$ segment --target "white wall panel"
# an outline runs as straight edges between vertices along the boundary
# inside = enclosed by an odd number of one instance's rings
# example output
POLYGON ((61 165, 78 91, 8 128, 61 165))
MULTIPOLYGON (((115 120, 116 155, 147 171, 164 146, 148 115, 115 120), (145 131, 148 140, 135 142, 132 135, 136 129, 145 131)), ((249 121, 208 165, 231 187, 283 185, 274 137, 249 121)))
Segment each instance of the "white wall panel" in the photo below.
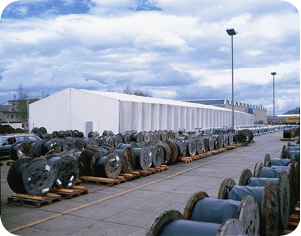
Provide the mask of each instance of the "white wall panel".
POLYGON ((174 130, 177 131, 181 128, 181 107, 179 106, 174 106, 174 130))
POLYGON ((151 129, 151 103, 142 103, 142 131, 150 131, 151 129))
POLYGON ((167 105, 167 130, 175 130, 174 117, 174 111, 175 106, 171 105, 167 105))
POLYGON ((151 125, 151 129, 152 131, 157 130, 159 130, 160 124, 160 104, 156 104, 152 103, 151 105, 152 109, 151 125))
POLYGON ((162 130, 166 130, 167 128, 167 105, 165 104, 160 104, 159 107, 160 114, 159 115, 160 119, 159 117, 159 125, 160 123, 159 129, 162 130))

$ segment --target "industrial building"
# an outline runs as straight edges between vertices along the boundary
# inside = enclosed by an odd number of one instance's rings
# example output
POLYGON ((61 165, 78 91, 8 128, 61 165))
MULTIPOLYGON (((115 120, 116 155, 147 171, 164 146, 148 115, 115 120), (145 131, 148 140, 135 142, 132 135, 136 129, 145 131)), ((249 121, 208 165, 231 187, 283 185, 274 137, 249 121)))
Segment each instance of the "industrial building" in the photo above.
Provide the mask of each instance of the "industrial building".
MULTIPOLYGON (((267 118, 267 109, 261 105, 257 106, 258 105, 253 105, 242 102, 236 102, 238 101, 234 102, 234 110, 249 113, 254 114, 254 123, 257 124, 266 124, 268 123, 267 118)), ((188 102, 202 104, 207 105, 211 105, 224 108, 231 109, 232 109, 232 103, 230 100, 226 99, 203 99, 201 100, 195 100, 185 101, 188 102)))
MULTIPOLYGON (((50 132, 61 130, 81 130, 85 135, 92 130, 95 131, 111 130, 115 133, 120 133, 133 130, 142 131, 167 130, 176 130, 180 129, 193 130, 196 128, 201 128, 231 126, 232 111, 228 109, 207 105, 172 100, 138 96, 111 92, 90 91, 81 89, 67 88, 50 96, 35 102, 29 105, 29 125, 31 130, 34 127, 45 127, 50 132)), ((248 125, 254 124, 254 115, 249 113, 235 111, 235 126, 248 125)))

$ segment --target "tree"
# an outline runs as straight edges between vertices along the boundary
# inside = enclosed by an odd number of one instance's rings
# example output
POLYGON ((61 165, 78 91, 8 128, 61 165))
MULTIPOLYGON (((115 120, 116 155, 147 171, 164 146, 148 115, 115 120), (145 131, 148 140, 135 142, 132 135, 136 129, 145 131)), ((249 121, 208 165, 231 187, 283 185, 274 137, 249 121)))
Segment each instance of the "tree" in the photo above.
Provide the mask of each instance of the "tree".
POLYGON ((24 88, 22 84, 19 84, 18 89, 18 100, 16 105, 18 110, 19 110, 20 114, 20 119, 22 120, 26 120, 27 118, 27 101, 29 98, 29 92, 24 90, 24 88))
POLYGON ((114 90, 112 86, 113 85, 108 85, 107 90, 107 92, 114 92, 114 90))
POLYGON ((45 92, 46 91, 42 91, 41 93, 41 97, 42 99, 47 97, 51 95, 50 94, 45 92))
POLYGON ((131 85, 127 85, 125 89, 123 91, 124 94, 133 94, 132 91, 131 87, 129 86, 131 85))

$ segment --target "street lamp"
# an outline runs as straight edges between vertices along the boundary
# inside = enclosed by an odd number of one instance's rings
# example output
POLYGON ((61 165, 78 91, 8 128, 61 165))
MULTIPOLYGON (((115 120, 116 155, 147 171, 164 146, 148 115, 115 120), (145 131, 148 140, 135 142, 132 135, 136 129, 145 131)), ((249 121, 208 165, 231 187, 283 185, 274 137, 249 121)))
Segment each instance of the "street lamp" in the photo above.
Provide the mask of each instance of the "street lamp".
POLYGON ((275 125, 275 78, 276 72, 271 72, 271 75, 273 75, 273 125, 275 125))
POLYGON ((232 28, 233 29, 228 29, 226 30, 229 36, 231 36, 231 43, 232 59, 232 128, 234 131, 234 81, 233 64, 233 36, 237 34, 239 32, 237 32, 232 28))

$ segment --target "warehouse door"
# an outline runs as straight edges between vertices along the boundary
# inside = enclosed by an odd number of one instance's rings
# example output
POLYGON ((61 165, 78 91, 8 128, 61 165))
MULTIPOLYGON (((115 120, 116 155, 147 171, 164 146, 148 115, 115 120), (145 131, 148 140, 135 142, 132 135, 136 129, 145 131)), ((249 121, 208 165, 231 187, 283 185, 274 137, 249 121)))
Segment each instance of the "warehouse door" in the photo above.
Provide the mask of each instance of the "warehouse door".
POLYGON ((90 131, 93 131, 93 122, 86 122, 86 136, 88 139, 88 135, 90 131))

